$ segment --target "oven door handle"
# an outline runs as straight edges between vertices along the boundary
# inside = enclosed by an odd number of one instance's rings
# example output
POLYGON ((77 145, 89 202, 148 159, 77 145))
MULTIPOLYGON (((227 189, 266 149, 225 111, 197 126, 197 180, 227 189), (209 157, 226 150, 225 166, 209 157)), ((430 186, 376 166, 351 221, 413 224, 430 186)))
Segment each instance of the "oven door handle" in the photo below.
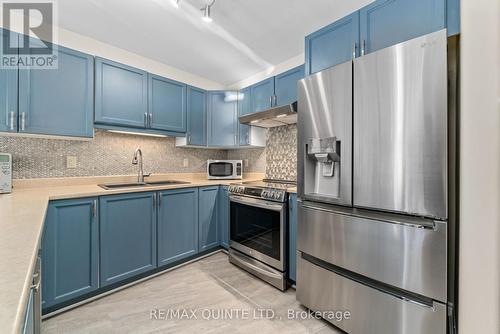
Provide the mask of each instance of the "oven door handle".
POLYGON ((283 209, 284 205, 270 202, 264 200, 252 199, 244 197, 232 195, 229 196, 230 202, 232 202, 261 208, 281 212, 283 209))

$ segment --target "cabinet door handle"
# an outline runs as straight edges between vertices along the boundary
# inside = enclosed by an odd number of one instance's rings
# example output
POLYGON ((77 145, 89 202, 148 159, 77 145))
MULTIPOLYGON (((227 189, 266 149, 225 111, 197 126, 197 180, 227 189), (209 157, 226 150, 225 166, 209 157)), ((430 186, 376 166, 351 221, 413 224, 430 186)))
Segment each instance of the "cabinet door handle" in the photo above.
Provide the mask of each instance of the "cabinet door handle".
POLYGON ((160 194, 156 195, 158 196, 158 207, 162 206, 161 205, 162 199, 162 195, 160 194))
POLYGON ((150 128, 152 127, 153 115, 152 113, 149 113, 149 128, 150 128))
POLYGON ((10 111, 10 130, 13 131, 14 131, 15 127, 14 129, 15 113, 14 111, 10 111))
POLYGON ((272 94, 269 98, 269 102, 271 107, 273 106, 273 96, 272 94))
POLYGON ((356 51, 357 47, 355 42, 354 41, 353 46, 352 59, 355 59, 356 57, 356 51))
POLYGON ((94 200, 92 206, 92 216, 95 217, 97 216, 97 200, 94 200))
POLYGON ((246 144, 249 144, 249 134, 247 131, 246 136, 246 144))
POLYGON ((148 126, 148 114, 146 111, 144 114, 144 127, 147 128, 148 126))
POLYGON ((27 113, 23 112, 21 114, 21 131, 25 131, 26 123, 26 114, 27 113))
POLYGON ((156 208, 156 202, 157 194, 153 194, 153 208, 156 208))
POLYGON ((366 40, 363 40, 361 50, 361 56, 364 56, 366 51, 366 40))
POLYGON ((191 144, 191 137, 190 133, 188 133, 187 138, 187 143, 190 144, 191 144))

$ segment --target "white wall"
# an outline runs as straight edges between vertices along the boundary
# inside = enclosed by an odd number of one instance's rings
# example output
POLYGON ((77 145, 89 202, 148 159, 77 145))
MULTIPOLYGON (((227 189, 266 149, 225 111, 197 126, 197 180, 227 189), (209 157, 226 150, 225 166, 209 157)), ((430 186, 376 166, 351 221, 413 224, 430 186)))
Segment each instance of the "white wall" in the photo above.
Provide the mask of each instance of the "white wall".
POLYGON ((303 64, 305 59, 304 55, 303 53, 274 66, 268 70, 260 72, 244 80, 235 83, 228 86, 227 89, 238 90, 244 88, 270 77, 276 75, 303 64))
POLYGON ((461 129, 460 214, 459 291, 459 334, 477 333, 486 334, 500 334, 500 140, 500 0, 461 0, 461 33, 461 129))
MULTIPOLYGON (((99 41, 74 32, 59 28, 57 31, 57 44, 83 52, 93 55, 98 56, 119 62, 162 76, 167 77, 171 79, 176 80, 207 90, 216 90, 225 89, 225 85, 207 79, 191 73, 186 72, 131 52, 99 41)), ((17 21, 13 21, 12 30, 18 32, 22 32, 22 28, 17 17, 12 17, 17 21)), ((4 26, 1 22, 0 26, 4 26)))

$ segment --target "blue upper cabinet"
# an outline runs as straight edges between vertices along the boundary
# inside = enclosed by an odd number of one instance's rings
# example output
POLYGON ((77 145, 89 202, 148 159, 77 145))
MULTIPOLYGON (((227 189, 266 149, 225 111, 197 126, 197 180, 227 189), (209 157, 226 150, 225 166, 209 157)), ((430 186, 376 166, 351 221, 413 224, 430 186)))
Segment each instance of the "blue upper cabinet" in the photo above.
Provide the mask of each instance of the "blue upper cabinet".
POLYGON ((218 215, 220 231, 220 240, 221 246, 225 248, 229 248, 229 199, 228 186, 220 186, 219 190, 218 207, 218 215))
MULTIPOLYGON (((17 67, 13 69, 0 69, 0 101, 2 101, 0 104, 0 131, 17 132, 18 108, 18 74, 17 67)), ((5 35, 10 34, 15 35, 14 41, 17 41, 17 34, 11 32, 7 30, 0 29, 0 37, 2 41, 8 36, 5 35)))
POLYGON ((212 187, 203 187, 199 188, 199 251, 203 251, 219 246, 218 216, 218 198, 219 186, 214 186, 212 187))
POLYGON ((204 90, 189 86, 187 88, 187 99, 188 121, 187 144, 197 146, 205 146, 207 143, 207 135, 206 131, 207 125, 207 92, 204 90))
POLYGON ((141 128, 146 128, 148 124, 148 79, 147 72, 132 67, 108 60, 102 58, 96 57, 95 62, 95 122, 110 125, 141 128))
POLYGON ((183 189, 171 190, 158 193, 158 266, 165 265, 182 259, 194 255, 198 252, 198 188, 187 188, 183 189))
POLYGON ((302 65, 275 76, 275 95, 276 97, 275 106, 281 106, 289 104, 293 102, 297 101, 297 82, 303 78, 304 78, 304 66, 302 65))
POLYGON ((58 46, 58 69, 20 69, 19 74, 19 132, 39 134, 85 137, 93 137, 93 121, 94 101, 93 97, 94 75, 94 57, 74 50, 58 46))
POLYGON ((376 1, 360 10, 360 25, 361 47, 365 54, 423 35, 442 29, 446 27, 446 0, 376 0, 376 1))
POLYGON ((100 198, 100 282, 101 286, 106 286, 148 271, 155 268, 157 263, 156 214, 156 193, 146 192, 128 194, 104 196, 100 198))
MULTIPOLYGON (((247 87, 239 91, 238 96, 238 117, 246 115, 252 112, 251 107, 251 88, 247 87)), ((250 144, 250 126, 243 124, 239 124, 239 143, 242 147, 250 144)))
POLYGON ((232 147, 237 145, 237 130, 238 126, 236 93, 227 91, 213 91, 208 93, 208 146, 223 147, 232 147))
POLYGON ((51 202, 48 208, 45 227, 42 242, 42 285, 43 307, 46 308, 93 291, 98 288, 99 224, 96 208, 97 198, 85 198, 83 199, 67 200, 51 202))
POLYGON ((456 35, 456 34, 460 33, 460 0, 448 0, 447 3, 447 22, 448 36, 456 35))
POLYGON ((272 77, 255 84, 251 86, 251 112, 257 112, 262 111, 271 108, 274 104, 274 100, 275 84, 274 77, 272 77))
MULTIPOLYGON (((309 35, 305 39, 305 75, 309 75, 323 70, 330 67, 350 60, 356 55, 359 49, 359 12, 354 13, 339 20, 309 35)), ((392 23, 389 20, 388 24, 392 23)))
POLYGON ((186 87, 186 85, 182 83, 151 74, 148 74, 148 89, 149 127, 153 129, 185 133, 187 129, 186 87))

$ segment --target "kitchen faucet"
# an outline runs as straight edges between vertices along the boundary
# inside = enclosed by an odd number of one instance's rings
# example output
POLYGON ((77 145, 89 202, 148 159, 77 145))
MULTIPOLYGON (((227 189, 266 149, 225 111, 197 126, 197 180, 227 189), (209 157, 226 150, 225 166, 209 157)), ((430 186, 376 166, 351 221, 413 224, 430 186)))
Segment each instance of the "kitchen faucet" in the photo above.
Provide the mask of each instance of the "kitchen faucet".
POLYGON ((138 178, 137 182, 140 183, 144 183, 144 178, 150 176, 151 174, 144 175, 143 166, 143 156, 140 147, 137 147, 134 153, 132 164, 135 165, 139 164, 138 178))

